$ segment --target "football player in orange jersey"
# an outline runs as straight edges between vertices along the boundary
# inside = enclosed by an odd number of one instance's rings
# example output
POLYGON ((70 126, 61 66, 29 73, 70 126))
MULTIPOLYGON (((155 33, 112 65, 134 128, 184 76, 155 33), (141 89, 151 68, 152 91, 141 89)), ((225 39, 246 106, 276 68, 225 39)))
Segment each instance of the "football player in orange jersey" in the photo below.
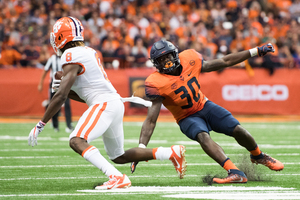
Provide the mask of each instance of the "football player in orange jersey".
MULTIPOLYGON (((139 143, 147 146, 153 132, 162 104, 172 113, 182 132, 189 138, 198 142, 206 153, 226 170, 228 171, 228 175, 225 179, 217 178, 212 179, 214 183, 246 183, 247 179, 246 175, 236 167, 226 155, 223 149, 215 142, 211 138, 209 132, 212 130, 235 138, 236 141, 250 152, 251 162, 258 164, 262 164, 273 170, 278 171, 283 169, 284 165, 279 161, 263 153, 258 146, 251 134, 244 128, 240 124, 232 115, 229 111, 207 99, 200 89, 199 77, 200 73, 215 71, 232 66, 256 55, 261 56, 274 51, 272 44, 268 44, 263 46, 227 55, 222 58, 208 61, 203 60, 202 55, 192 49, 185 50, 178 55, 178 49, 169 41, 161 40, 153 44, 150 53, 150 58, 157 70, 148 77, 145 82, 146 95, 152 102, 152 106, 149 108, 147 117, 142 126, 139 143)), ((137 162, 132 164, 136 166, 137 162)))

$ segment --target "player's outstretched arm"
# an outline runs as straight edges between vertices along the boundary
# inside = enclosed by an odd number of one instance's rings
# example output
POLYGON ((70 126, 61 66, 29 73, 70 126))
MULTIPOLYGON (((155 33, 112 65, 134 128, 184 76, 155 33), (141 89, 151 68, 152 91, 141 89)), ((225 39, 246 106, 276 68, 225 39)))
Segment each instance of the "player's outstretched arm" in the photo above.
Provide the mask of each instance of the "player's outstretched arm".
MULTIPOLYGON (((152 101, 152 106, 148 108, 148 112, 147 117, 144 122, 142 126, 140 136, 139 143, 139 147, 142 148, 146 148, 146 147, 149 142, 154 130, 158 116, 159 115, 163 99, 162 98, 158 98, 158 99, 152 101)), ((131 166, 131 173, 133 173, 135 171, 136 167, 139 162, 132 162, 130 168, 131 166)))
POLYGON ((43 89, 43 83, 45 78, 48 71, 46 71, 44 70, 39 83, 38 86, 38 90, 40 93, 43 89))
POLYGON ((201 71, 202 72, 208 72, 215 71, 228 67, 232 66, 244 61, 249 58, 257 55, 259 56, 263 56, 270 52, 274 52, 274 48, 272 44, 270 43, 268 43, 268 44, 248 50, 243 51, 235 53, 229 54, 219 59, 215 59, 210 61, 204 61, 203 64, 201 71))
POLYGON ((142 126, 140 136, 139 143, 145 145, 146 147, 153 133, 154 129, 155 128, 157 119, 159 115, 163 99, 162 98, 158 98, 158 99, 152 101, 152 105, 148 110, 147 118, 145 120, 142 126))

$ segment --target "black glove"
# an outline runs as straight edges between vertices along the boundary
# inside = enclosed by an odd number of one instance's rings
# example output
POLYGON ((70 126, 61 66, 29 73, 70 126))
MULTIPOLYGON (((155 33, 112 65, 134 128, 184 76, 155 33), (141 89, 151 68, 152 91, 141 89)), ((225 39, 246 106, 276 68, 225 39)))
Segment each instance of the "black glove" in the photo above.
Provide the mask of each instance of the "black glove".
POLYGON ((258 51, 258 56, 263 57, 261 56, 265 56, 268 52, 274 52, 275 50, 272 44, 270 43, 267 44, 260 47, 257 47, 258 51))

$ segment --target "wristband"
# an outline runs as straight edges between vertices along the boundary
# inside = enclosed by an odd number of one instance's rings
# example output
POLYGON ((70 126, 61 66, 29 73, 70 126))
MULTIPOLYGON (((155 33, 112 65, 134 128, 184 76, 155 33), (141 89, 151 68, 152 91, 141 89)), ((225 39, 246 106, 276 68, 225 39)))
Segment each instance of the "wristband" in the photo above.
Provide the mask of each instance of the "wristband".
POLYGON ((249 50, 251 57, 253 57, 257 55, 258 54, 258 50, 256 46, 255 48, 253 48, 249 50))
POLYGON ((146 146, 144 144, 140 143, 138 147, 141 148, 146 148, 146 146))

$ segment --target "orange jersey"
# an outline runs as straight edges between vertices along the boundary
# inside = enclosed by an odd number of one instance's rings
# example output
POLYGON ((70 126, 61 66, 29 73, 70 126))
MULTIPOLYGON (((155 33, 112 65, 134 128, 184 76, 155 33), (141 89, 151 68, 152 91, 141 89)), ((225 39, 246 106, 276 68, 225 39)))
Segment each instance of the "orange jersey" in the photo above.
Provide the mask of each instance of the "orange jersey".
POLYGON ((179 55, 180 62, 183 68, 180 76, 176 76, 164 74, 158 73, 160 72, 155 72, 149 75, 145 82, 145 86, 146 96, 151 99, 155 99, 159 97, 164 97, 163 104, 173 115, 177 123, 181 120, 195 113, 203 108, 205 103, 207 99, 204 94, 200 91, 199 76, 202 66, 203 60, 202 55, 194 50, 193 49, 182 51, 179 55))

